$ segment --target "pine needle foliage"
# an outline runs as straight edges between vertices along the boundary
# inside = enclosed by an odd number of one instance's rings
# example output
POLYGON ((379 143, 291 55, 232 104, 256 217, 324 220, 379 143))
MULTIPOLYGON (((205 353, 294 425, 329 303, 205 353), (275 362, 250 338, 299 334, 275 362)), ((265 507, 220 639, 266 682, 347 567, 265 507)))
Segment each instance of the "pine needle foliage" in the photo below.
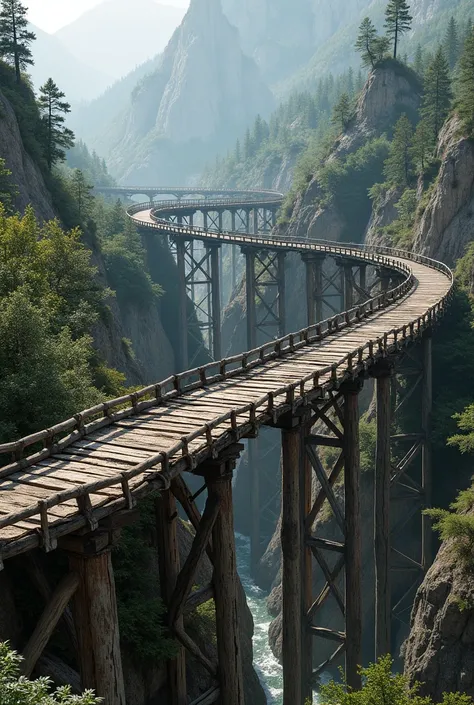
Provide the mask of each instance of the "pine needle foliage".
POLYGON ((46 82, 40 89, 40 93, 38 104, 41 116, 41 123, 43 130, 43 139, 47 163, 50 171, 55 163, 59 161, 63 161, 66 157, 66 150, 70 149, 74 144, 74 133, 64 125, 66 114, 70 113, 71 109, 70 104, 64 100, 65 94, 58 87, 51 77, 46 82))
POLYGON ((437 140, 439 133, 444 122, 450 113, 453 97, 451 84, 450 69, 443 49, 440 45, 433 59, 427 68, 424 79, 423 101, 422 105, 421 114, 431 129, 433 141, 437 140))
POLYGON ((359 28, 359 32, 355 47, 357 51, 361 54, 363 66, 374 68, 377 60, 377 49, 376 45, 377 39, 377 32, 373 23, 369 17, 365 17, 359 28))
POLYGON ((470 135, 474 134, 474 34, 472 31, 465 43, 464 49, 460 59, 459 70, 459 74, 457 80, 457 111, 470 135))
POLYGON ((0 11, 0 57, 5 61, 14 67, 17 84, 21 83, 21 72, 34 63, 30 45, 36 39, 36 35, 32 32, 28 30, 28 23, 26 15, 28 9, 18 0, 2 0, 0 11))
POLYGON ((400 37, 411 29, 412 17, 410 14, 410 8, 407 0, 389 0, 385 14, 385 22, 386 34, 390 37, 393 42, 393 58, 396 59, 400 37))

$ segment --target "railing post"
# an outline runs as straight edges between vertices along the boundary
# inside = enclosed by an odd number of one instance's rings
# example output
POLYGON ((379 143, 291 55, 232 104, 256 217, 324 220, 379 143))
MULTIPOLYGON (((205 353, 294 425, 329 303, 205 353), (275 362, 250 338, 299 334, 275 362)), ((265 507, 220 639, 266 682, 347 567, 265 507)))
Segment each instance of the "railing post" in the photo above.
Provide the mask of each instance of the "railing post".
POLYGON ((390 559, 391 554, 390 539, 390 502, 391 456, 390 447, 392 404, 391 395, 392 367, 388 360, 383 360, 376 365, 372 372, 376 380, 376 394, 377 402, 376 413, 377 423, 376 456, 374 486, 374 548, 375 570, 375 655, 376 659, 391 653, 391 604, 390 559))
POLYGON ((356 690, 361 689, 361 678, 358 670, 362 663, 362 555, 361 532, 360 483, 359 410, 359 393, 362 385, 358 379, 344 384, 343 388, 344 398, 344 469, 346 548, 346 585, 345 594, 346 616, 346 677, 348 686, 356 690))
MULTIPOLYGON (((429 508, 432 504, 432 443, 431 439, 432 429, 432 408, 433 404, 432 383, 432 329, 425 331, 423 338, 423 352, 422 413, 423 446, 422 451, 422 486, 424 494, 424 507, 429 508)), ((432 545, 432 531, 430 518, 424 515, 422 526, 422 565, 424 573, 428 570, 433 560, 432 545)))
POLYGON ((178 323, 179 327, 179 340, 180 358, 179 360, 182 371, 188 369, 188 325, 187 302, 186 273, 186 266, 185 259, 186 245, 185 241, 178 239, 176 242, 177 262, 179 293, 179 319, 178 323))
POLYGON ((211 255, 212 305, 212 321, 213 343, 213 355, 215 360, 222 360, 221 330, 221 304, 220 281, 219 255, 220 249, 220 245, 211 245, 210 250, 211 255))

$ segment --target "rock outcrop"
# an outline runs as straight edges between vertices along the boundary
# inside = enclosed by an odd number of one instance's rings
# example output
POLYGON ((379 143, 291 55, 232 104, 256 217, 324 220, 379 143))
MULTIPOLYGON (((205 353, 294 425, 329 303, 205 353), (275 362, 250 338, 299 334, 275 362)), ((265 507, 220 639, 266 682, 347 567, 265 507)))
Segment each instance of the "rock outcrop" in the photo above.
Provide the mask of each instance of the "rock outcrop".
POLYGON ((423 584, 417 593, 411 619, 411 633, 405 645, 405 672, 412 683, 418 681, 422 683, 421 694, 430 696, 436 701, 440 701, 444 692, 459 691, 474 697, 474 588, 472 578, 472 571, 466 569, 453 552, 452 545, 448 542, 442 546, 435 562, 427 574, 423 584))
POLYGON ((440 135, 438 151, 438 155, 442 162, 439 174, 430 199, 417 230, 414 248, 421 253, 442 261, 451 266, 464 254, 467 244, 473 240, 474 234, 474 143, 463 134, 459 120, 455 117, 446 123, 440 135))
POLYGON ((51 197, 39 168, 24 147, 16 115, 11 104, 0 90, 0 157, 4 159, 13 176, 13 182, 17 185, 18 195, 14 201, 15 208, 22 211, 31 204, 40 220, 48 220, 55 217, 51 197))
POLYGON ((108 152, 110 170, 125 184, 179 182, 188 178, 206 163, 217 150, 230 144, 255 117, 259 113, 266 116, 273 106, 273 96, 261 78, 256 63, 242 53, 238 31, 229 23, 222 11, 219 0, 193 0, 181 25, 175 32, 160 60, 159 67, 135 88, 128 109, 111 130, 108 142, 101 147, 108 152))

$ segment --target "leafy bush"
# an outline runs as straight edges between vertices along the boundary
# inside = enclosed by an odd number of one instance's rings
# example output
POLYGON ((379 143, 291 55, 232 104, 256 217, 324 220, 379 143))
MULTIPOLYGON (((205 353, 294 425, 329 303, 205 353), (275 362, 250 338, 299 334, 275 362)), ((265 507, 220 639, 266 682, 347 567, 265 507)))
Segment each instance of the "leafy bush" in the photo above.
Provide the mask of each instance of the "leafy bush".
POLYGON ((119 300, 125 303, 132 303, 145 306, 149 306, 159 298, 162 293, 161 287, 153 282, 146 270, 144 250, 141 245, 139 237, 135 232, 130 231, 104 239, 102 246, 102 250, 109 281, 116 293, 119 300))
MULTIPOLYGON (((428 697, 419 696, 420 685, 410 687, 407 676, 392 673, 393 662, 390 656, 384 656, 376 663, 360 670, 364 684, 360 691, 352 691, 348 689, 345 683, 337 683, 333 681, 326 685, 321 686, 320 701, 321 705, 432 705, 433 701, 428 697)), ((472 705, 473 701, 468 695, 457 693, 447 693, 443 695, 442 705, 472 705)))
POLYGON ((16 652, 10 649, 8 643, 0 642, 0 705, 97 705, 103 701, 94 695, 93 691, 88 690, 81 695, 72 695, 70 686, 59 688, 53 692, 51 688, 52 682, 47 678, 41 678, 37 680, 30 680, 20 675, 20 671, 22 659, 16 652))

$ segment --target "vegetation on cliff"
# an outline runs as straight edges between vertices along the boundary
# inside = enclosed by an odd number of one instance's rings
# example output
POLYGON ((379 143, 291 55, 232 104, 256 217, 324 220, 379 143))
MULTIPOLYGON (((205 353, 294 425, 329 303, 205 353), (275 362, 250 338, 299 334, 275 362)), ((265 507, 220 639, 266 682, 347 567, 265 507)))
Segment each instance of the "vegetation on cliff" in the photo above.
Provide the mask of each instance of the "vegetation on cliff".
POLYGON ((4 705, 98 705, 103 702, 101 698, 97 698, 92 691, 87 691, 80 695, 73 695, 70 686, 61 687, 53 691, 51 680, 43 677, 36 680, 30 680, 21 675, 21 669, 22 657, 10 648, 8 643, 0 642, 0 702, 4 705))

